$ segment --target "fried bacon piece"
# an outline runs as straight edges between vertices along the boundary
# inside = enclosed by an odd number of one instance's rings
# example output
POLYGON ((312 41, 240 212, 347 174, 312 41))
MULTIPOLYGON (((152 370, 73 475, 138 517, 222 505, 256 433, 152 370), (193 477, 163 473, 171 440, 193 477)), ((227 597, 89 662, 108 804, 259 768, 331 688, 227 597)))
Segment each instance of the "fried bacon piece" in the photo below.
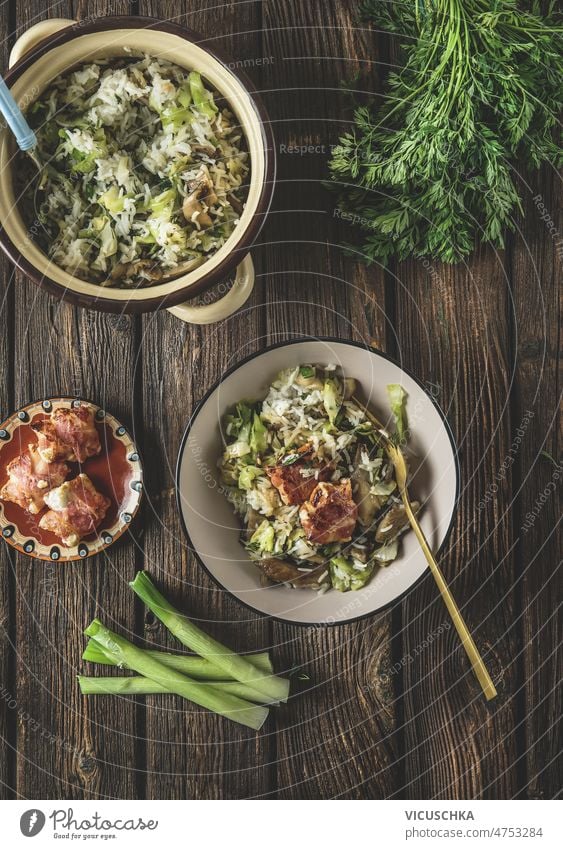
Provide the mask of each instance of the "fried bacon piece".
POLYGON ((69 467, 63 462, 46 462, 39 453, 36 444, 29 444, 26 452, 11 460, 7 467, 9 478, 0 492, 0 499, 12 502, 33 514, 39 513, 44 506, 46 496, 50 489, 60 486, 66 478, 69 472, 69 467))
POLYGON ((50 509, 40 520, 39 525, 42 529, 50 531, 60 537, 63 543, 68 546, 76 546, 80 539, 94 532, 101 523, 111 503, 109 499, 97 491, 88 476, 84 474, 80 474, 75 478, 50 491, 45 498, 45 502, 50 509))
POLYGON ((313 462, 313 448, 307 444, 300 447, 286 457, 286 462, 266 468, 265 470, 273 486, 277 489, 284 504, 289 505, 301 504, 308 499, 320 480, 326 480, 332 472, 331 464, 318 465, 313 462), (297 458, 289 464, 287 460, 292 459, 295 454, 297 458))
POLYGON ((350 479, 343 479, 337 484, 321 482, 317 484, 310 497, 302 506, 299 513, 301 524, 305 531, 308 539, 314 543, 323 545, 334 542, 347 542, 351 539, 357 520, 357 506, 353 500, 350 479))
POLYGON ((99 436, 95 425, 93 412, 89 407, 81 406, 73 409, 59 408, 54 410, 49 419, 32 425, 38 436, 38 448, 41 455, 48 463, 56 460, 67 460, 73 462, 83 462, 88 458, 100 453, 101 447, 99 436))

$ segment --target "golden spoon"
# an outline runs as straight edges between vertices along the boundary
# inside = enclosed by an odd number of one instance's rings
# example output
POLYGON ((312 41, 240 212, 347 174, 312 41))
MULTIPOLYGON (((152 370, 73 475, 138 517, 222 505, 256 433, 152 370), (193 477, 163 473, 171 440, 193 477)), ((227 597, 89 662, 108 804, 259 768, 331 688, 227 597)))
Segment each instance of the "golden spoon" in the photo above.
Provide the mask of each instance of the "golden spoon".
POLYGON ((410 502, 407 487, 408 472, 405 459, 400 449, 393 443, 384 427, 379 421, 356 397, 352 396, 352 400, 360 407, 379 432, 382 438, 386 452, 394 468, 398 488, 411 526, 419 542, 439 590, 451 617, 476 676, 481 686, 486 699, 490 700, 496 697, 497 692, 473 639, 465 623, 461 613, 450 591, 443 575, 432 553, 422 530, 413 512, 410 502))

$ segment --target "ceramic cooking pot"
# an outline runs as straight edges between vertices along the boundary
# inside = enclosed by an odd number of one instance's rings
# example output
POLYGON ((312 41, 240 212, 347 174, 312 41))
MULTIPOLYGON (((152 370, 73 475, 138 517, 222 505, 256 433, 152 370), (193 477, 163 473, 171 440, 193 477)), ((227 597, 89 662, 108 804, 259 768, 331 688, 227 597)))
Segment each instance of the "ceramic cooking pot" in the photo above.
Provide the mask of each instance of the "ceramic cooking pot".
POLYGON ((51 19, 36 24, 17 40, 10 57, 10 69, 4 77, 16 100, 25 111, 58 75, 82 64, 105 58, 145 53, 171 61, 188 70, 197 70, 223 95, 242 126, 250 158, 251 172, 248 196, 239 224, 223 246, 202 265, 168 282, 137 289, 106 288, 81 280, 51 262, 30 237, 15 200, 12 173, 16 150, 10 131, 4 126, 0 131, 0 244, 9 257, 33 280, 52 294, 81 306, 109 312, 145 312, 166 308, 185 321, 206 324, 223 319, 238 309, 250 295, 254 284, 254 271, 249 249, 262 227, 272 199, 275 174, 275 154, 270 121, 250 80, 236 68, 236 64, 214 49, 202 46, 202 39, 195 33, 173 23, 149 18, 124 16, 82 21, 51 19), (212 304, 192 306, 189 302, 229 276, 236 268, 235 281, 226 294, 212 304))

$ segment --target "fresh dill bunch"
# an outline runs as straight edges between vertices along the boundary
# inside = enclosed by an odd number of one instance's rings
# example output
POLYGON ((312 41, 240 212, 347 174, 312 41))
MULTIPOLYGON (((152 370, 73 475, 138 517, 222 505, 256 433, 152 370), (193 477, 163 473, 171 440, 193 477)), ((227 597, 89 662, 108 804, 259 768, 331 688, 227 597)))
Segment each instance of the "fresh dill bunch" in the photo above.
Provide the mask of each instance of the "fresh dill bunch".
POLYGON ((552 3, 543 14, 538 3, 514 0, 365 0, 361 8, 363 18, 399 36, 401 70, 389 74, 384 102, 378 109, 363 105, 355 110, 353 127, 334 149, 330 166, 342 210, 353 214, 364 232, 362 250, 368 261, 427 256, 447 262, 457 262, 473 250, 478 239, 503 248, 505 231, 514 228, 514 215, 522 210, 518 184, 518 167, 538 168, 545 160, 559 167, 563 158, 555 133, 563 101, 563 28, 552 3))

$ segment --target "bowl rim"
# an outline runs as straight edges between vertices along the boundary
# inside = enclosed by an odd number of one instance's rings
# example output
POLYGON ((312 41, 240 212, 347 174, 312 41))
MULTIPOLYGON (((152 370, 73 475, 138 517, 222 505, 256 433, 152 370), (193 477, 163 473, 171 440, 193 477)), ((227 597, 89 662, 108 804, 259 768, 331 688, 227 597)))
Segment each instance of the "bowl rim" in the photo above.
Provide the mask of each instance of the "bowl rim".
MULTIPOLYGON (((16 408, 0 422, 0 429, 21 413, 26 412, 31 408, 39 405, 43 406, 46 401, 67 401, 71 402, 78 401, 82 404, 88 405, 98 411, 103 411, 105 415, 109 415, 119 426, 124 428, 137 455, 137 461, 139 468, 139 475, 142 486, 135 508, 130 514, 131 518, 130 522, 122 522, 118 533, 112 536, 111 542, 104 543, 95 550, 89 550, 85 557, 78 554, 70 556, 63 555, 56 560, 57 565, 80 562, 103 553, 121 539, 131 529, 143 502, 145 491, 145 470, 142 455, 132 434, 131 429, 127 427, 111 412, 94 401, 80 395, 48 395, 28 402, 16 408)), ((44 555, 26 551, 15 544, 11 537, 5 537, 0 529, 0 535, 5 542, 18 553, 37 561, 45 563, 54 563, 53 559, 44 555)), ((62 542, 60 547, 64 548, 62 542)), ((27 423, 22 421, 22 425, 27 423)))
POLYGON ((455 494, 451 518, 443 539, 434 556, 438 559, 446 546, 454 525, 459 504, 461 489, 461 470, 459 452, 451 427, 445 413, 437 402, 427 391, 421 379, 391 355, 373 346, 349 339, 345 339, 335 336, 322 336, 304 336, 271 344, 262 349, 247 356, 225 371, 217 381, 211 386, 197 403, 190 417, 179 446, 175 472, 175 496, 182 529, 188 543, 188 547, 195 557, 198 563, 217 586, 235 601, 259 616, 290 626, 305 627, 332 628, 358 622, 373 616, 378 616, 400 602, 428 576, 429 570, 425 569, 415 581, 395 598, 376 610, 342 620, 334 621, 325 620, 321 621, 290 620, 276 615, 266 613, 243 600, 222 584, 206 565, 193 544, 184 519, 180 498, 180 474, 182 461, 188 437, 195 421, 212 394, 226 378, 243 366, 269 351, 306 342, 329 342, 342 344, 368 351, 396 365, 416 383, 434 407, 441 419, 452 449, 456 479, 455 494))
POLYGON ((254 214, 236 245, 212 271, 203 274, 198 280, 164 295, 150 297, 151 287, 146 287, 147 298, 122 301, 103 296, 107 290, 100 286, 100 295, 93 296, 67 288, 39 270, 13 243, 2 226, 0 226, 0 245, 10 260, 37 285, 58 298, 82 307, 91 308, 104 312, 123 313, 143 313, 174 306, 193 299, 226 278, 245 257, 264 226, 274 195, 277 166, 275 142, 271 119, 253 82, 231 57, 219 48, 206 46, 206 39, 196 31, 175 23, 147 16, 114 15, 83 22, 79 21, 43 39, 23 55, 3 76, 8 88, 43 55, 80 36, 113 29, 154 29, 163 31, 195 44, 237 79, 246 92, 256 113, 264 156, 264 177, 254 214))

